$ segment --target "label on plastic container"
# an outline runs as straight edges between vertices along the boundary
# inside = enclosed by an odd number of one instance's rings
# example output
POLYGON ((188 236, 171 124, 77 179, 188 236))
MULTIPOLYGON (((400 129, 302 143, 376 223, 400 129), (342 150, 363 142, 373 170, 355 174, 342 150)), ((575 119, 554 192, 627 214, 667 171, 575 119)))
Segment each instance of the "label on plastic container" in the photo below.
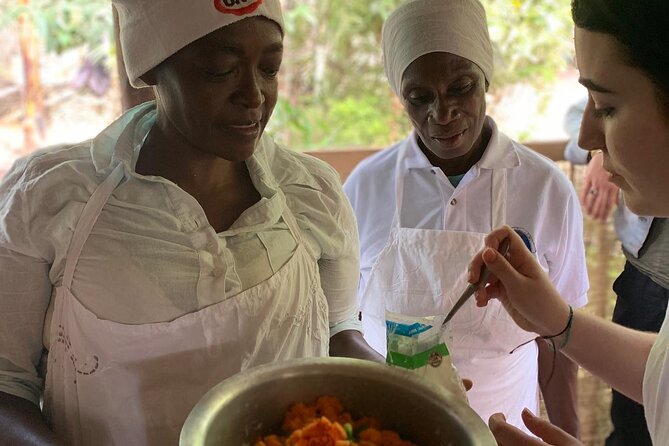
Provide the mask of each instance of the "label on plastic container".
POLYGON ((449 351, 444 339, 444 333, 441 329, 441 318, 437 317, 427 317, 423 318, 406 316, 386 311, 387 345, 387 353, 386 362, 391 365, 411 371, 426 380, 442 386, 463 400, 467 401, 465 390, 461 380, 451 360, 449 351))

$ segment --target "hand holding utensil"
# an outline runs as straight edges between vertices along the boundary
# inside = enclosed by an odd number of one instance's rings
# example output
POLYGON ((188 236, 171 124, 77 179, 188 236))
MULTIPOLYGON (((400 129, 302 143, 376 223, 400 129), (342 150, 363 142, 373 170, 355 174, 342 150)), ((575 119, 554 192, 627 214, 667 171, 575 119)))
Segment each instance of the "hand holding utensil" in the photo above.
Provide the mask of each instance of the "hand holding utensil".
MULTIPOLYGON (((481 270, 480 279, 475 283, 469 284, 448 314, 442 324, 442 329, 449 320, 450 321, 457 312, 476 291, 482 287, 485 286, 490 275, 488 268, 484 265, 481 270)), ((506 237, 501 243, 498 250, 503 256, 507 256, 510 246, 510 240, 506 237)))

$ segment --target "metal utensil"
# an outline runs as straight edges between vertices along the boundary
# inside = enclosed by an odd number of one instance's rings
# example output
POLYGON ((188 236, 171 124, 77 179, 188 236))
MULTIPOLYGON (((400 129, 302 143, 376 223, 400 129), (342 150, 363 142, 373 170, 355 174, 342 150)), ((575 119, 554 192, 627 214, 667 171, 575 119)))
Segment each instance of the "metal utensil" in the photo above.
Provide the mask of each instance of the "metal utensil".
MULTIPOLYGON (((446 323, 452 319, 457 312, 474 293, 480 288, 486 284, 490 274, 490 272, 487 267, 483 264, 479 280, 475 283, 469 284, 448 314, 442 324, 442 329, 446 324, 446 323)), ((510 240, 506 237, 501 243, 498 250, 503 256, 507 256, 510 246, 510 240)))

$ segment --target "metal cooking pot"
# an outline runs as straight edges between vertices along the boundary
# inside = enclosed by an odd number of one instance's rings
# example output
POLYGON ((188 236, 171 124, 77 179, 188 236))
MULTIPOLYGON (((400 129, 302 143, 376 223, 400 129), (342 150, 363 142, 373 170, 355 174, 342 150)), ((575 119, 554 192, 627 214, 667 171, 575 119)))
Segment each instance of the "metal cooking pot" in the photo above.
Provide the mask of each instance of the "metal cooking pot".
POLYGON ((355 418, 367 415, 377 417, 384 428, 396 430, 402 438, 421 446, 495 446, 496 442, 484 422, 470 407, 439 386, 430 385, 407 371, 368 361, 340 358, 320 358, 295 360, 258 367, 230 378, 212 388, 193 408, 184 425, 180 437, 180 446, 239 446, 252 445, 258 437, 279 431, 285 413, 289 406, 297 402, 311 403, 319 396, 330 395, 339 397, 344 407, 355 418))

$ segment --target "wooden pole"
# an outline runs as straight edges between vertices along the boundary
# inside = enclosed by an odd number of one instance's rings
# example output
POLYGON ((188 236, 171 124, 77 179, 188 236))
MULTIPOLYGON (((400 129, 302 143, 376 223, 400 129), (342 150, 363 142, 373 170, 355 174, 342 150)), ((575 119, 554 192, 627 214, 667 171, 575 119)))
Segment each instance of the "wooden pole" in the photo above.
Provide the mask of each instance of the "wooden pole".
MULTIPOLYGON (((22 13, 18 19, 20 52, 23 66, 24 84, 23 94, 25 113, 23 120, 24 149, 27 153, 35 149, 42 141, 45 129, 45 119, 43 95, 40 76, 39 49, 39 42, 30 17, 27 13, 22 13)), ((19 0, 19 5, 28 6, 31 0, 19 0)))

